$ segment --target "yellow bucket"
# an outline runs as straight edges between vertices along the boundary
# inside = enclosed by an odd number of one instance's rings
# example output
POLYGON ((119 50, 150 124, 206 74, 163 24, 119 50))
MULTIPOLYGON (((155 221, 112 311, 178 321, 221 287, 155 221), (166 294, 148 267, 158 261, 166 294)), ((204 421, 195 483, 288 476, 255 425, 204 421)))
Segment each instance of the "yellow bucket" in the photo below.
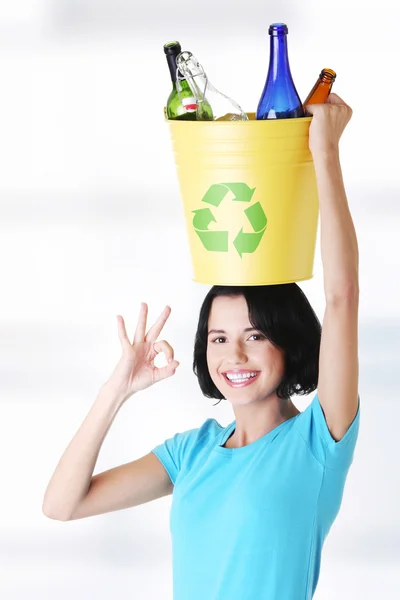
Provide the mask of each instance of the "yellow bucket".
POLYGON ((308 143, 309 128, 312 117, 256 121, 254 113, 248 113, 249 121, 190 121, 168 120, 172 140, 179 183, 183 204, 195 281, 203 284, 238 285, 258 285, 288 283, 312 278, 317 233, 319 204, 314 166, 308 143))

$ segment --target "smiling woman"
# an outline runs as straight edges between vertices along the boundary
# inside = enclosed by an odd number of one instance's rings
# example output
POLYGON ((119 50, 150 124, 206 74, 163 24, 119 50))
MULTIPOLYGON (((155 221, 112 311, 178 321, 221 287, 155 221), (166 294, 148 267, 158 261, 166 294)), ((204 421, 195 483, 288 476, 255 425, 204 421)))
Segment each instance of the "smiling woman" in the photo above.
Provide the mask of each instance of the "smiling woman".
MULTIPOLYGON (((207 398, 227 399, 227 379, 221 375, 230 370, 237 371, 243 369, 265 372, 273 366, 277 369, 277 361, 281 363, 282 376, 274 389, 278 398, 288 400, 292 394, 300 395, 309 394, 317 388, 318 378, 318 364, 321 336, 321 324, 301 288, 295 283, 266 286, 213 286, 205 298, 201 308, 195 340, 193 368, 203 393, 207 398)), ((260 380, 258 384, 265 390, 265 383, 260 380)))

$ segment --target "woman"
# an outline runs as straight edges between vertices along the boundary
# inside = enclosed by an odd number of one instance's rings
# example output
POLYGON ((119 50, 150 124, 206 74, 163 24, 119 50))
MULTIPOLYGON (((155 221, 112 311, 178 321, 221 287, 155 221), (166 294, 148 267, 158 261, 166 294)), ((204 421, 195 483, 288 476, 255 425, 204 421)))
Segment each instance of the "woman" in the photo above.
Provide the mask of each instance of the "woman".
POLYGON ((156 341, 169 315, 168 306, 146 334, 147 305, 143 303, 132 344, 129 340, 122 317, 118 315, 118 328, 123 354, 110 379, 103 385, 93 407, 63 455, 46 490, 42 511, 51 519, 70 520, 135 506, 174 493, 171 511, 175 600, 306 600, 312 598, 317 584, 323 543, 339 511, 346 477, 352 461, 359 428, 358 366, 358 247, 342 179, 338 147, 340 137, 353 112, 335 93, 330 95, 326 104, 307 107, 312 116, 309 142, 315 165, 320 204, 321 242, 326 305, 322 328, 306 297, 296 284, 249 287, 212 287, 202 305, 195 343, 193 367, 205 396, 230 401, 236 419, 225 428, 210 418, 199 428, 176 434, 138 460, 92 476, 103 440, 123 403, 134 394, 174 374, 179 364, 168 341, 156 341), (293 403, 290 395, 309 393, 319 388, 310 405, 301 413, 293 403), (169 362, 163 369, 154 367, 154 357, 163 351, 169 362))

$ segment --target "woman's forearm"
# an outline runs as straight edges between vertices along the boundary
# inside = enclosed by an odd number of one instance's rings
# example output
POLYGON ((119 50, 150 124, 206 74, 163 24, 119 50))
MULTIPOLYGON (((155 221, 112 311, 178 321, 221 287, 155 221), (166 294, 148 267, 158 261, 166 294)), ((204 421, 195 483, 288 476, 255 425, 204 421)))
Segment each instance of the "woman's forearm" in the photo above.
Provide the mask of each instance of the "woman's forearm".
POLYGON ((313 157, 318 189, 320 212, 321 242, 321 253, 323 265, 325 297, 327 301, 342 297, 358 290, 358 274, 359 261, 358 246, 356 234, 348 203, 344 185, 338 150, 325 153, 320 153, 313 157))
POLYGON ((102 444, 115 417, 123 403, 123 399, 105 383, 100 390, 98 395, 88 414, 63 454, 57 466, 47 487, 43 502, 43 511, 46 516, 60 520, 68 520, 78 504, 86 495, 89 489, 92 476, 102 444))

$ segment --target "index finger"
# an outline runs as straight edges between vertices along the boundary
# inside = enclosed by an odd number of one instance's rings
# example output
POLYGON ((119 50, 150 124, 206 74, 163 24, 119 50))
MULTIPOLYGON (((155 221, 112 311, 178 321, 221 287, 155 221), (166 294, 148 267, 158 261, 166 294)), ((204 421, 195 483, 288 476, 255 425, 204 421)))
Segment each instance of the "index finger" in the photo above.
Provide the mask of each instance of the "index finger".
POLYGON ((156 341, 170 314, 171 308, 167 305, 157 320, 149 330, 146 335, 146 341, 152 342, 156 341))

